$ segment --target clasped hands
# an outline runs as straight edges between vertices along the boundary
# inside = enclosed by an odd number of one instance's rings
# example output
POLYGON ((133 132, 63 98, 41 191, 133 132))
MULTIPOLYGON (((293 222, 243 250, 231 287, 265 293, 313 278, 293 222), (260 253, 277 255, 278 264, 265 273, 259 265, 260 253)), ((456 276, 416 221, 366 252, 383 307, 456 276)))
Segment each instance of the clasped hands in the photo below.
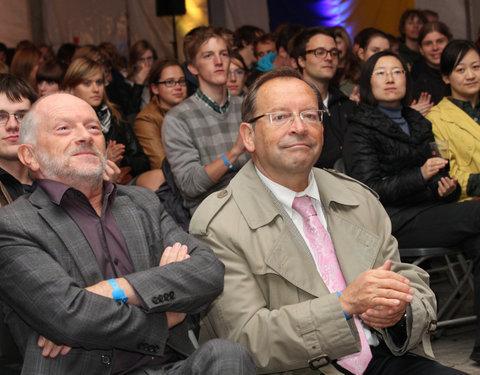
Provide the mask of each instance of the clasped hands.
MULTIPOLYGON (((421 172, 423 177, 425 181, 427 181, 434 176, 443 168, 447 165, 448 162, 449 161, 439 157, 433 157, 428 159, 421 168, 421 172)), ((438 182, 438 192, 439 196, 444 197, 452 193, 456 190, 458 179, 456 178, 442 177, 438 182)))
POLYGON ((359 315, 365 324, 374 328, 386 328, 395 325, 402 317, 405 313, 407 305, 413 300, 414 289, 410 287, 410 281, 403 276, 390 270, 392 262, 388 259, 381 267, 363 272, 359 277, 347 286, 342 292, 340 296, 340 303, 345 313, 351 316, 355 314, 359 315))
MULTIPOLYGON (((187 246, 176 242, 174 245, 166 248, 163 253, 159 263, 159 267, 175 262, 179 262, 190 258, 187 246)), ((45 357, 56 358, 59 354, 64 355, 68 354, 72 347, 65 345, 58 345, 41 335, 40 336, 36 344, 43 349, 42 354, 45 357)), ((112 298, 112 288, 109 283, 105 280, 86 288, 88 291, 108 298, 112 298)), ((180 323, 185 319, 186 315, 185 313, 172 312, 165 312, 169 329, 180 323)), ((130 287, 130 293, 126 289, 126 294, 130 296, 128 302, 129 303, 139 306, 140 304, 133 290, 125 279, 116 279, 123 290, 125 286, 130 287), (128 284, 126 285, 123 282, 120 284, 120 280, 124 281, 128 284)))

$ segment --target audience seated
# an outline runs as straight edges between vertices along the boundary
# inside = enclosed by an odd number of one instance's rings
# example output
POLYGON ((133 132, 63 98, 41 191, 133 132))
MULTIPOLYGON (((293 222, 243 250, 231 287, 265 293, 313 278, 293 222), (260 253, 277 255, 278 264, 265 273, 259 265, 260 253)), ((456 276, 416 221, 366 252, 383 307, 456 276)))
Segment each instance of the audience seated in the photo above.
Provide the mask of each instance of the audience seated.
POLYGON ((294 46, 289 44, 293 39, 294 36, 304 28, 302 25, 294 24, 290 24, 282 24, 278 26, 274 33, 276 42, 276 48, 277 52, 275 53, 268 54, 260 60, 257 67, 250 75, 247 80, 247 86, 250 86, 259 76, 268 71, 279 67, 296 65, 293 67, 297 69, 295 59, 291 57, 291 50, 293 50, 294 46))
POLYGON ((353 52, 350 38, 345 28, 341 26, 334 26, 333 31, 337 47, 340 53, 339 57, 339 61, 335 77, 335 81, 339 84, 339 88, 346 96, 350 96, 354 88, 358 83, 359 73, 358 60, 353 52))
POLYGON ((383 31, 373 28, 369 28, 362 34, 362 38, 358 42, 357 56, 363 63, 369 59, 373 54, 386 50, 390 50, 390 43, 387 35, 383 31))
POLYGON ((401 42, 399 48, 400 56, 406 61, 409 71, 414 63, 421 58, 419 51, 418 35, 422 27, 427 21, 427 20, 424 14, 421 10, 413 9, 408 9, 401 15, 399 23, 399 31, 401 35, 401 42))
POLYGON ((56 58, 59 63, 65 66, 65 69, 69 66, 71 62, 76 50, 78 47, 77 45, 70 43, 65 43, 60 46, 60 47, 57 52, 56 58))
POLYGON ((241 346, 225 341, 213 341, 195 351, 187 332, 187 314, 199 313, 221 292, 223 283, 223 268, 210 249, 178 228, 164 211, 153 193, 141 188, 116 186, 103 180, 106 148, 101 126, 92 107, 83 100, 65 93, 57 93, 40 99, 24 119, 20 133, 19 159, 29 168, 38 186, 30 196, 24 196, 1 209, 0 260, 0 298, 6 305, 6 321, 24 356, 23 374, 111 374, 130 373, 135 370, 151 374, 223 374, 254 374, 254 366, 249 354, 241 346))
POLYGON ((342 153, 344 133, 347 123, 347 115, 353 111, 354 103, 339 90, 334 83, 334 79, 339 59, 339 51, 336 45, 333 29, 325 27, 311 27, 297 33, 292 42, 294 47, 291 53, 296 60, 299 70, 303 74, 303 78, 317 89, 320 95, 318 106, 326 112, 323 118, 324 130, 324 145, 320 157, 314 166, 332 168, 336 160, 342 157, 342 153))
MULTIPOLYGON (((20 78, 5 74, 0 76, 0 207, 11 203, 20 196, 31 190, 32 181, 27 169, 18 159, 17 153, 18 149, 18 137, 21 121, 36 99, 36 94, 27 82, 20 78)), ((8 328, 4 322, 3 305, 0 301, 0 373, 7 375, 20 375, 22 359, 8 328)))
POLYGON ((443 50, 452 38, 452 35, 448 27, 443 22, 427 22, 421 29, 418 40, 419 44, 419 50, 423 58, 414 63, 411 71, 413 80, 413 95, 414 99, 419 99, 422 93, 428 93, 434 105, 438 103, 442 99, 445 94, 446 86, 441 76, 440 69, 440 61, 443 50))
POLYGON ((396 241, 391 235, 388 217, 375 196, 360 183, 336 172, 312 168, 320 155, 322 144, 322 116, 315 91, 292 68, 279 68, 266 73, 254 83, 244 102, 240 130, 244 143, 252 158, 232 180, 226 189, 207 198, 196 211, 191 222, 190 231, 210 246, 225 265, 225 289, 207 311, 200 335, 202 341, 209 337, 229 338, 245 346, 252 354, 260 374, 364 374, 368 375, 427 374, 462 374, 457 370, 447 368, 436 362, 418 355, 424 353, 420 344, 423 340, 425 350, 429 345, 429 325, 435 318, 435 296, 428 286, 428 275, 418 267, 400 262, 396 241))
POLYGON ((166 60, 156 61, 151 69, 148 77, 148 81, 152 94, 150 103, 135 117, 134 128, 135 134, 150 162, 151 169, 158 169, 162 168, 162 164, 165 154, 161 133, 164 117, 168 110, 180 103, 186 98, 186 82, 182 67, 176 60, 166 60))
POLYGON ((448 140, 449 144, 450 164, 450 172, 452 176, 457 178, 462 189, 461 200, 467 200, 478 199, 480 192, 480 108, 479 92, 480 88, 480 58, 478 50, 473 42, 462 40, 454 40, 448 44, 443 51, 441 59, 441 75, 451 92, 450 96, 443 98, 430 112, 426 117, 432 122, 435 139, 440 140, 448 140))
POLYGON ((237 51, 233 51, 230 55, 230 61, 229 70, 228 74, 227 87, 231 95, 243 97, 245 95, 247 88, 245 84, 249 73, 245 63, 241 55, 237 51))
POLYGON ((255 68, 257 60, 254 49, 254 42, 265 33, 261 28, 255 26, 249 25, 243 25, 235 30, 234 35, 234 48, 242 57, 249 71, 252 72, 255 68))
POLYGON ((41 44, 39 47, 39 51, 41 55, 41 57, 40 62, 43 63, 56 60, 55 59, 55 54, 51 45, 45 44, 41 44))
MULTIPOLYGON (((340 25, 332 28, 282 24, 272 34, 247 24, 235 30, 201 26, 190 30, 184 38, 184 63, 161 58, 160 62, 151 43, 143 39, 130 46, 128 62, 110 41, 95 45, 62 44, 56 57, 50 44, 37 47, 29 40, 21 40, 13 51, 0 43, 0 154, 0 207, 8 205, 26 193, 38 194, 49 206, 52 192, 48 182, 35 189, 34 177, 42 182, 47 177, 67 184, 71 190, 92 193, 95 185, 108 211, 117 206, 105 196, 118 194, 136 202, 151 220, 156 203, 146 206, 147 193, 134 187, 129 192, 120 186, 107 193, 110 182, 148 187, 164 205, 156 210, 156 224, 140 220, 147 228, 147 243, 156 225, 161 232, 172 223, 167 213, 186 231, 195 211, 191 229, 200 238, 210 244, 227 266, 226 289, 207 314, 201 337, 229 337, 251 349, 259 372, 274 373, 318 368, 327 357, 328 373, 364 373, 358 362, 349 372, 342 367, 343 357, 364 353, 367 339, 372 360, 365 374, 394 374, 405 363, 423 362, 417 373, 461 374, 407 353, 411 350, 429 356, 426 324, 435 318, 435 303, 422 271, 399 262, 394 235, 401 247, 460 246, 474 262, 475 314, 480 315, 480 202, 480 157, 476 156, 480 147, 480 54, 473 41, 453 41, 450 30, 432 10, 407 9, 399 19, 400 40, 373 27, 361 30, 352 44, 346 29, 340 25), (347 269, 343 296, 322 283, 321 264, 303 227, 301 214, 284 203, 284 193, 292 198, 314 189, 314 208, 334 241, 347 225, 334 223, 323 195, 330 197, 332 186, 320 187, 326 177, 340 193, 347 189, 360 203, 352 210, 367 213, 353 224, 382 239, 374 271, 369 265, 350 273, 344 250, 352 245, 336 240, 334 249, 347 269), (57 143, 40 155, 28 135, 18 158, 20 124, 37 97, 54 95, 61 87, 76 98, 62 92, 35 105, 30 124, 40 117, 47 119, 32 128, 52 126, 54 119, 45 117, 46 109, 78 108, 80 112, 65 115, 71 119, 94 112, 104 138, 106 160, 102 166, 104 183, 68 163, 49 159, 57 143), (287 243, 312 255, 298 263, 303 272, 293 278, 272 266, 265 251, 272 227, 234 233, 225 227, 233 215, 238 232, 250 203, 257 221, 261 209, 283 220, 274 238, 287 238, 287 243), (350 285, 362 290, 362 275, 378 273, 412 278, 413 288, 404 292, 392 317, 379 303, 360 307, 350 285), (307 339, 317 344, 304 346, 305 336, 291 331, 305 323, 296 305, 326 300, 331 311, 306 317, 314 333, 307 339), (320 176, 315 168, 331 168, 343 156, 348 174, 375 190, 391 221, 391 229, 375 199, 357 182, 329 170, 320 176), (311 265, 324 290, 313 291, 296 284, 311 265), (450 161, 432 156, 429 142, 449 140, 450 161), (254 302, 238 301, 238 275, 253 291, 254 302), (342 339, 338 341, 317 332, 326 326, 324 321, 335 322, 342 339), (270 120, 272 126, 279 108, 289 110, 279 117, 290 123, 288 131, 281 127, 263 128, 270 120), (257 272, 266 265, 279 272, 278 285, 257 272), (376 369, 379 355, 384 356, 389 371, 376 369), (305 146, 285 147, 287 140, 304 140, 305 146), (322 142, 311 140, 321 127, 322 142), (81 182, 78 172, 88 177, 81 182), (12 61, 9 71, 7 51, 12 61), (85 180, 95 184, 85 187, 85 180)), ((8 303, 6 318, 28 363, 22 370, 33 373, 63 373, 73 365, 72 353, 83 361, 82 371, 99 373, 126 372, 146 364, 163 375, 164 362, 175 362, 191 353, 190 344, 178 353, 176 347, 163 350, 164 338, 158 345, 162 355, 146 356, 146 347, 131 349, 137 334, 119 348, 92 333, 77 340, 61 327, 45 330, 43 324, 52 324, 46 304, 41 303, 38 316, 14 294, 15 287, 1 269, 14 258, 12 244, 30 230, 35 233, 42 225, 23 231, 23 223, 35 209, 26 197, 12 209, 1 209, 21 225, 0 235, 0 298, 8 303), (110 357, 109 368, 96 369, 89 358, 110 357)), ((172 314, 138 299, 155 288, 135 292, 129 282, 138 265, 125 242, 123 223, 115 223, 123 259, 120 266, 98 259, 101 274, 91 278, 66 273, 86 265, 77 259, 64 265, 63 249, 47 247, 47 239, 57 242, 57 229, 32 245, 32 252, 48 253, 56 260, 47 265, 59 272, 48 277, 74 280, 61 291, 66 298, 74 287, 76 295, 98 307, 96 293, 112 300, 110 284, 103 279, 117 275, 129 298, 160 319, 161 334, 185 325, 185 313, 201 310, 187 307, 172 314)), ((163 234, 154 234, 163 238, 150 247, 149 261, 182 267, 191 260, 183 247, 166 243, 163 234)), ((226 349, 246 363, 245 373, 255 373, 248 354, 226 342, 226 349)), ((96 220, 104 214, 87 194, 81 204, 96 211, 96 220)), ((471 359, 480 363, 480 322, 471 359)), ((192 365, 190 359, 171 365, 173 375, 192 365)), ((74 209, 60 201, 54 220, 74 209)), ((29 276, 34 286, 47 280, 45 276, 33 271, 29 276)), ((67 223, 84 234, 86 226, 74 218, 67 223)), ((151 265, 142 260, 141 273, 149 274, 151 265)), ((86 238, 94 253, 99 239, 86 238)), ((54 134, 37 134, 40 140, 56 139, 54 134)), ((46 294, 55 297, 59 289, 54 284, 46 294)), ((114 311, 103 301, 106 315, 114 311)), ((127 314, 138 314, 132 303, 127 314)), ((207 350, 216 349, 222 343, 213 343, 207 350)), ((28 253, 26 267, 34 266, 28 253)), ((203 362, 195 353, 191 360, 203 362)), ((205 356, 205 345, 197 353, 205 356)), ((182 239, 192 240, 174 230, 182 239)))
POLYGON ((50 60, 40 64, 39 68, 36 74, 37 92, 40 97, 46 95, 54 93, 59 91, 65 74, 65 70, 63 66, 55 61, 50 60))
POLYGON ((17 154, 18 146, 18 137, 21 123, 23 118, 37 98, 36 93, 26 81, 22 79, 8 74, 0 75, 0 168, 0 181, 3 185, 0 191, 0 206, 10 203, 29 190, 32 181, 27 168, 19 162, 17 154))
POLYGON ((475 291, 475 314, 480 315, 480 201, 456 202, 462 190, 456 178, 448 176, 448 161, 439 157, 432 157, 429 143, 434 141, 431 123, 416 111, 408 107, 410 100, 412 84, 406 63, 390 51, 385 51, 374 55, 367 61, 362 69, 360 84, 361 103, 350 119, 346 133, 343 153, 347 173, 367 185, 377 193, 391 220, 392 232, 401 247, 407 248, 411 247, 460 246, 474 259, 475 291))
POLYGON ((230 57, 227 43, 222 35, 221 29, 213 27, 201 27, 184 39, 184 52, 189 70, 197 76, 200 86, 196 93, 169 111, 165 116, 162 131, 162 137, 166 155, 177 185, 184 198, 184 206, 193 212, 203 199, 211 193, 226 186, 229 181, 248 159, 239 133, 241 97, 231 96, 226 87, 230 57))
POLYGON ((36 88, 36 74, 38 70, 40 61, 40 53, 38 49, 34 46, 24 46, 20 45, 20 48, 17 48, 12 60, 10 67, 10 74, 23 79, 29 83, 31 87, 35 90, 36 88))
POLYGON ((266 55, 270 53, 277 53, 275 41, 276 43, 275 36, 271 33, 267 33, 257 38, 254 42, 254 49, 255 57, 259 60, 263 58, 266 55))
POLYGON ((150 102, 150 90, 147 81, 148 75, 153 64, 157 59, 157 54, 155 50, 147 40, 140 40, 133 44, 129 50, 128 65, 128 72, 126 81, 131 87, 131 92, 128 100, 132 102, 130 113, 134 113, 136 114, 150 102))

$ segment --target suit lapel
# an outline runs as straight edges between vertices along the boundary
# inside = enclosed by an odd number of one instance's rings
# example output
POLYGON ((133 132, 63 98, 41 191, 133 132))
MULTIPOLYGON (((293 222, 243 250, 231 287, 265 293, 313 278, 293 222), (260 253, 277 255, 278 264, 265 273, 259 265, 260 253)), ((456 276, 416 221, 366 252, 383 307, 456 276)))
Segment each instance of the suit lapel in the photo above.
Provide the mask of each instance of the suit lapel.
POLYGON ((57 235, 64 244, 67 252, 71 254, 78 268, 80 273, 85 281, 85 285, 91 285, 104 279, 103 278, 96 259, 91 248, 80 229, 66 212, 59 206, 52 203, 42 188, 38 187, 29 198, 32 204, 39 209, 39 214, 57 235))
POLYGON ((328 293, 328 289, 319 274, 311 254, 304 250, 306 246, 301 237, 297 237, 289 230, 281 230, 278 240, 267 255, 265 260, 266 264, 286 280, 300 289, 314 296, 320 296, 328 293))

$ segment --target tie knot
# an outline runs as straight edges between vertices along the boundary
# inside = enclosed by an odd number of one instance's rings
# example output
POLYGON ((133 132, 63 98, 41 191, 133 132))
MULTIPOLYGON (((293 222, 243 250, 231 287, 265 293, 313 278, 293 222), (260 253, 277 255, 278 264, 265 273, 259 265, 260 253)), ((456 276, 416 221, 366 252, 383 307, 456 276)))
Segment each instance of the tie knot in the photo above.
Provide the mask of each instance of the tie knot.
POLYGON ((316 216, 317 214, 311 201, 310 197, 306 196, 302 196, 300 197, 296 197, 293 202, 292 207, 295 210, 304 218, 307 218, 312 216, 316 216))

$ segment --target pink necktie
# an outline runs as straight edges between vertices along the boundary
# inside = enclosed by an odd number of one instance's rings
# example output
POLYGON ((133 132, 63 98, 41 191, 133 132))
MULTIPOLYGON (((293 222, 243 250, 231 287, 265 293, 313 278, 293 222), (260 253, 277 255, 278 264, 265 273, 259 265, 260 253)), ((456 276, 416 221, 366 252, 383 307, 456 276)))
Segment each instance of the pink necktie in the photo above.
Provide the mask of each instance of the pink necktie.
MULTIPOLYGON (((331 293, 341 291, 346 288, 346 283, 339 265, 332 242, 328 233, 318 217, 309 196, 295 197, 292 207, 302 216, 304 233, 307 238, 314 253, 316 262, 323 280, 331 293)), ((369 363, 372 357, 371 351, 367 341, 366 336, 358 316, 354 314, 354 320, 361 342, 361 351, 341 358, 336 362, 341 366, 354 374, 363 374, 369 363)))

